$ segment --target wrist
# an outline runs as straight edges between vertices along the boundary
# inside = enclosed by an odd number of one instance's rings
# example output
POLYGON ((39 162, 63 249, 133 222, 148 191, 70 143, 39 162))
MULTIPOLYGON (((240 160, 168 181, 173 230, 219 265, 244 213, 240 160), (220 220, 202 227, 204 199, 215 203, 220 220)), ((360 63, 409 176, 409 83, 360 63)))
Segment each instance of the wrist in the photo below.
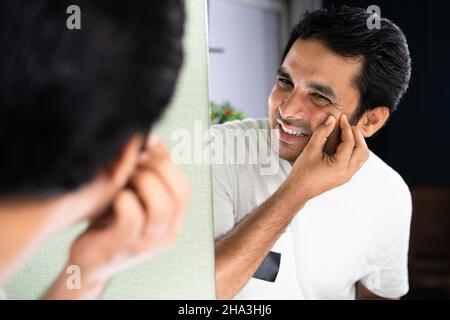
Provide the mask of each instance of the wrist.
POLYGON ((306 203, 310 198, 308 195, 307 190, 300 185, 294 182, 288 178, 280 187, 277 191, 277 195, 281 198, 282 203, 295 213, 302 209, 306 203))

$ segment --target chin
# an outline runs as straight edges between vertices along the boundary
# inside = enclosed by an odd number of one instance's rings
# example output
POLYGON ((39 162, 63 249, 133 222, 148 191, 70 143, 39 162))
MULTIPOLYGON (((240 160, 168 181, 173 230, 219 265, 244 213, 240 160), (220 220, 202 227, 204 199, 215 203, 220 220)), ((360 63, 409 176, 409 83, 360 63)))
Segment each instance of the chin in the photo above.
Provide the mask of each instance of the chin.
POLYGON ((297 146, 289 145, 289 146, 284 144, 283 142, 279 142, 279 154, 280 158, 281 158, 292 163, 295 162, 302 152, 305 146, 306 145, 297 146))

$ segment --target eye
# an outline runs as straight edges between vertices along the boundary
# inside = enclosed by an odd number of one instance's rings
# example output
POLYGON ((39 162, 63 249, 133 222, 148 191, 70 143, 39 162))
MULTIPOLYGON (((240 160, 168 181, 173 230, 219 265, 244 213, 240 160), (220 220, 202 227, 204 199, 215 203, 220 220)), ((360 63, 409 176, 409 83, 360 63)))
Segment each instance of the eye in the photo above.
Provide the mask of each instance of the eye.
POLYGON ((327 98, 320 94, 317 93, 313 93, 311 94, 316 102, 321 105, 326 105, 331 104, 331 100, 327 98))
POLYGON ((289 80, 285 78, 278 78, 277 80, 279 85, 284 88, 288 88, 293 86, 293 83, 289 80))

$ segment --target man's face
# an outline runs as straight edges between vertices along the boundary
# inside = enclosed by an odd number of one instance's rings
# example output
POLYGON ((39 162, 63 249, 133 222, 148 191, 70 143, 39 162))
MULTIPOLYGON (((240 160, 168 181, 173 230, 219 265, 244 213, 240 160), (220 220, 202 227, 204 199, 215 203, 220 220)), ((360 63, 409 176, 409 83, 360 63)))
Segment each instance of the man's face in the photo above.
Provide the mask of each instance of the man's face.
MULTIPOLYGON (((269 119, 271 128, 278 129, 280 134, 279 149, 280 157, 293 163, 303 150, 315 129, 324 122, 329 115, 333 115, 337 120, 343 112, 349 120, 357 109, 359 98, 359 92, 353 81, 358 74, 362 65, 360 60, 345 58, 334 53, 327 48, 319 41, 298 39, 291 48, 278 72, 276 82, 269 97, 269 119)), ((338 122, 333 133, 335 140, 338 140, 338 122)))

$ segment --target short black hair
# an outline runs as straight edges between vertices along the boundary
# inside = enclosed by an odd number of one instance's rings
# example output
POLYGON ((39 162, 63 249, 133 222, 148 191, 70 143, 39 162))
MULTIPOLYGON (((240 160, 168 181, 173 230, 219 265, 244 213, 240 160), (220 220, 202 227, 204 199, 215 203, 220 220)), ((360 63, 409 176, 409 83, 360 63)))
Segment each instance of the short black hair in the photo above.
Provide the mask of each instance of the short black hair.
POLYGON ((182 0, 147 1, 135 0, 41 0, 37 1, 21 0, 0 1, 0 194, 52 194, 70 191, 90 181, 102 170, 106 169, 118 155, 126 142, 137 133, 147 134, 150 128, 161 115, 170 101, 182 62, 182 40, 185 15, 182 0), (65 12, 72 3, 81 9, 81 30, 70 30, 65 23, 71 14, 65 12))
POLYGON ((367 22, 371 15, 365 9, 345 6, 337 8, 332 6, 311 12, 306 12, 304 16, 293 29, 282 54, 282 63, 296 39, 313 39, 321 41, 330 50, 342 56, 352 58, 358 58, 362 60, 362 69, 360 73, 354 80, 360 94, 360 99, 357 111, 352 117, 352 121, 356 122, 367 111, 379 106, 387 106, 391 113, 395 111, 401 98, 407 90, 411 73, 411 60, 406 38, 401 29, 388 19, 381 17, 381 29, 368 29, 367 22))

